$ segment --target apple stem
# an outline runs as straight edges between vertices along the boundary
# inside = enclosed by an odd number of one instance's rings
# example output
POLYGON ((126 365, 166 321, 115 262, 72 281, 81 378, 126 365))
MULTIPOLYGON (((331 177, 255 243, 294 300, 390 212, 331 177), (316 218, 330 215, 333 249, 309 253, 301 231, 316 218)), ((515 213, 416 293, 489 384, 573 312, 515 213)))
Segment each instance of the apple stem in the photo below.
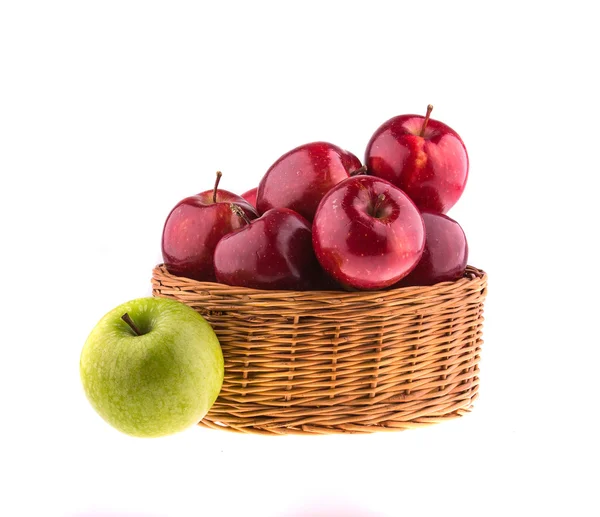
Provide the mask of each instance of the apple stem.
POLYGON ((378 217, 378 211, 382 202, 386 199, 386 198, 385 194, 381 193, 377 198, 373 207, 373 215, 374 217, 378 217))
POLYGON ((230 209, 243 220, 246 224, 250 224, 251 222, 250 220, 242 208, 235 204, 231 203, 230 205, 230 209))
POLYGON ((430 115, 433 109, 433 107, 430 103, 427 107, 427 110, 425 118, 423 122, 422 128, 421 128, 419 136, 423 137, 428 123, 430 118, 430 115))
POLYGON ((128 313, 126 313, 122 315, 121 319, 126 322, 136 335, 140 336, 143 334, 142 333, 132 320, 128 313))
POLYGON ((367 168, 364 164, 363 166, 356 170, 350 173, 349 176, 364 175, 368 174, 367 173, 367 168))
POLYGON ((220 180, 222 176, 222 175, 221 171, 217 171, 216 174, 216 179, 213 191, 213 203, 216 203, 217 201, 217 191, 220 180))

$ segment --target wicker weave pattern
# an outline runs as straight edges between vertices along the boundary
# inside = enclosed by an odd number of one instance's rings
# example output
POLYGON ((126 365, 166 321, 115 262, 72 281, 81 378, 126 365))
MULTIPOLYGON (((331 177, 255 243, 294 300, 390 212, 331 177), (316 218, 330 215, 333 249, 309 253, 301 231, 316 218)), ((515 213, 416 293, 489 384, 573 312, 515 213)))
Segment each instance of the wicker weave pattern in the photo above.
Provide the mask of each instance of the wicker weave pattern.
POLYGON ((319 292, 263 291, 196 281, 171 275, 160 265, 154 269, 152 279, 153 295, 177 299, 194 308, 211 323, 220 340, 225 358, 225 379, 219 398, 200 425, 239 432, 271 434, 302 433, 357 433, 414 428, 457 417, 469 411, 478 393, 478 366, 482 341, 483 306, 488 276, 482 271, 469 266, 463 279, 431 286, 372 292, 319 292))

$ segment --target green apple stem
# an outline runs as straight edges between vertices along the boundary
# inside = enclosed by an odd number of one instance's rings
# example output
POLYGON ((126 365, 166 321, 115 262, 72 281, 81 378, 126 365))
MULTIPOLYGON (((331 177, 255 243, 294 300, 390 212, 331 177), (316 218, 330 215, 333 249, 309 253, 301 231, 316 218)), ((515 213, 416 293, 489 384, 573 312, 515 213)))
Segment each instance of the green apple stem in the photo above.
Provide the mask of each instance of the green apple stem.
POLYGON ((128 313, 126 313, 122 315, 121 319, 126 322, 136 335, 140 336, 143 334, 142 333, 132 320, 128 313))
POLYGON ((251 221, 243 210, 243 209, 238 206, 238 205, 231 203, 229 208, 247 224, 249 225, 251 221))
POLYGON ((367 173, 367 168, 364 164, 363 166, 356 170, 350 173, 349 176, 364 175, 368 174, 367 173))
POLYGON ((433 107, 430 103, 427 107, 427 111, 426 114, 422 127, 420 131, 420 135, 419 136, 423 137, 428 123, 430 118, 430 115, 433 109, 433 107))
POLYGON ((213 203, 216 203, 217 201, 217 191, 220 180, 222 176, 222 175, 221 171, 217 171, 216 174, 216 179, 213 191, 213 203))

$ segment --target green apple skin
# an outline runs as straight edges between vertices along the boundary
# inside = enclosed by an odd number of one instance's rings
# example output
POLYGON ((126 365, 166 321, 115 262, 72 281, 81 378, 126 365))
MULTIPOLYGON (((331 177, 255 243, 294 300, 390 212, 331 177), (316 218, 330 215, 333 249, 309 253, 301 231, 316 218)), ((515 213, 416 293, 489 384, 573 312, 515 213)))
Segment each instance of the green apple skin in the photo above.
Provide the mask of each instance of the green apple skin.
POLYGON ((199 422, 213 405, 221 389, 224 375, 224 359, 218 339, 209 323, 193 309, 178 301, 162 298, 145 297, 129 301, 108 312, 96 325, 85 342, 80 359, 80 375, 87 398, 98 414, 113 427, 126 434, 138 437, 160 437, 180 432, 199 422), (126 312, 142 335, 138 335, 122 318, 126 312))

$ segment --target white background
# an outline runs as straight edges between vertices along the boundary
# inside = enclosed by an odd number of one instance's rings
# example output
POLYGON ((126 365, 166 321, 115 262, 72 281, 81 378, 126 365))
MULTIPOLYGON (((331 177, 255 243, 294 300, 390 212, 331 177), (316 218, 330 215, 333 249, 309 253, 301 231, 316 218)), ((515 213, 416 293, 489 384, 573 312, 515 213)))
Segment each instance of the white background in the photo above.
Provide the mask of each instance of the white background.
POLYGON ((591 2, 278 2, 33 2, 0 2, 0 241, 2 268, 0 386, 0 515, 146 517, 201 516, 289 517, 293 516, 366 517, 413 515, 599 515, 598 378, 598 199, 598 32, 591 2), (150 294, 151 269, 160 259, 160 237, 165 217, 179 199, 212 187, 215 170, 223 170, 222 187, 240 193, 256 185, 272 161, 291 148, 313 140, 328 140, 361 156, 371 133, 385 120, 401 113, 424 113, 427 103, 435 105, 432 117, 446 122, 462 136, 472 160, 467 190, 449 215, 461 223, 469 239, 472 264, 489 272, 480 396, 474 412, 459 420, 408 432, 359 436, 257 438, 195 428, 168 438, 145 440, 120 435, 95 414, 82 393, 78 369, 79 353, 90 330, 106 311, 127 300, 150 294))

